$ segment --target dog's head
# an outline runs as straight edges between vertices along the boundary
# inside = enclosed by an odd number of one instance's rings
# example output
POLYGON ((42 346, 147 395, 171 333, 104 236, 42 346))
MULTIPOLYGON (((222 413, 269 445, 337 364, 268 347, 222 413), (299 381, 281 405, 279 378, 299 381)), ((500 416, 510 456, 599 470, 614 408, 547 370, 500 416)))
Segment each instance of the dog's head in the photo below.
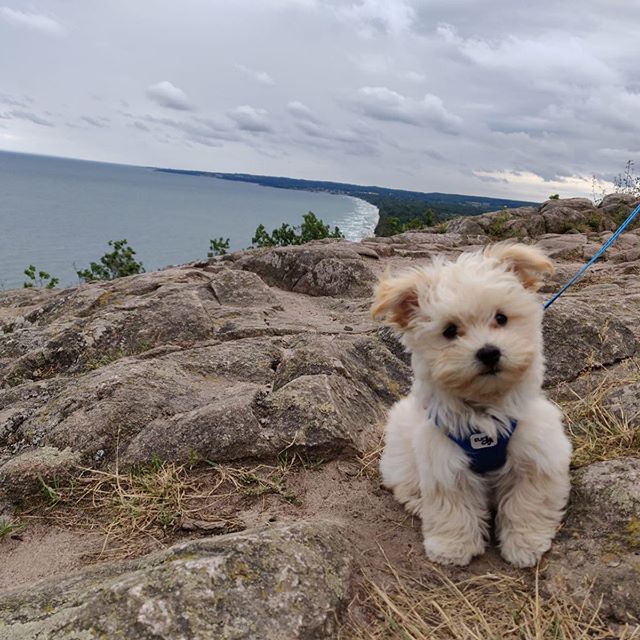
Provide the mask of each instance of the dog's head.
POLYGON ((415 268, 395 276, 384 276, 378 284, 372 309, 372 315, 383 320, 400 334, 402 342, 411 351, 416 375, 426 377, 431 384, 452 395, 471 402, 489 402, 503 396, 521 382, 533 367, 541 368, 541 330, 542 306, 536 294, 542 274, 554 271, 551 262, 539 249, 521 244, 499 243, 479 252, 461 254, 454 262, 437 259, 427 266, 415 268))

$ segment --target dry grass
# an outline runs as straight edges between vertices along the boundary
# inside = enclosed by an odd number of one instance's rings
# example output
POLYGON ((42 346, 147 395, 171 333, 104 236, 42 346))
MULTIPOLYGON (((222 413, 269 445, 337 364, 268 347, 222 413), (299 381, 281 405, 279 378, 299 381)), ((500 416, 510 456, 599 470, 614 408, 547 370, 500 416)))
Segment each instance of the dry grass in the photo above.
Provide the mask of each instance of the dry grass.
POLYGON ((384 434, 381 432, 379 439, 369 449, 358 456, 358 461, 360 465, 360 469, 357 475, 359 477, 364 476, 375 479, 379 477, 379 462, 384 446, 384 434))
POLYGON ((572 391, 575 399, 561 404, 566 418, 567 429, 573 444, 574 450, 572 463, 574 467, 581 467, 595 462, 620 458, 627 456, 637 456, 640 452, 640 432, 635 423, 635 415, 632 420, 621 411, 609 409, 605 401, 609 393, 617 387, 636 381, 636 377, 620 380, 607 375, 583 397, 572 391))
POLYGON ((41 509, 29 516, 36 519, 51 519, 66 527, 97 530, 105 534, 101 555, 125 557, 141 553, 154 543, 171 542, 182 531, 200 531, 210 533, 226 533, 244 528, 235 515, 241 508, 272 494, 292 504, 298 500, 286 487, 286 478, 294 463, 285 460, 276 465, 259 465, 250 467, 210 464, 205 468, 192 469, 189 465, 172 463, 157 460, 148 465, 122 472, 117 465, 111 470, 81 469, 79 475, 66 485, 53 487, 47 485, 42 491, 49 505, 43 514, 41 509))
POLYGON ((352 605, 351 621, 343 630, 341 640, 560 640, 629 640, 640 637, 637 630, 618 629, 614 634, 599 617, 598 610, 589 609, 586 602, 579 606, 552 595, 543 596, 540 591, 536 572, 534 585, 528 585, 523 579, 503 574, 486 574, 455 581, 435 567, 428 579, 418 579, 399 573, 389 565, 391 584, 388 589, 372 579, 365 579, 363 601, 352 605))

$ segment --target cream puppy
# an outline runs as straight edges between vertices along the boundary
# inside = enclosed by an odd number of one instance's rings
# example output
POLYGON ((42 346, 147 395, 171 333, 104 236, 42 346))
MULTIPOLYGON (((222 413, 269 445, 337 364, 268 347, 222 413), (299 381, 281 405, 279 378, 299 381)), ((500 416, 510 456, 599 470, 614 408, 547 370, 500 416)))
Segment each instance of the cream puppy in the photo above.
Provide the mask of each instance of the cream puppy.
POLYGON ((569 493, 569 467, 571 446, 563 430, 561 414, 543 395, 542 306, 537 294, 541 274, 553 271, 551 261, 539 250, 527 245, 500 243, 478 252, 461 254, 454 262, 436 258, 429 264, 379 281, 371 313, 396 330, 412 357, 414 381, 410 394, 392 407, 385 430, 385 445, 380 465, 383 482, 408 511, 421 517, 425 551, 430 560, 446 564, 466 565, 486 548, 492 509, 496 511, 496 527, 503 557, 517 567, 533 566, 549 548, 562 517, 569 493))

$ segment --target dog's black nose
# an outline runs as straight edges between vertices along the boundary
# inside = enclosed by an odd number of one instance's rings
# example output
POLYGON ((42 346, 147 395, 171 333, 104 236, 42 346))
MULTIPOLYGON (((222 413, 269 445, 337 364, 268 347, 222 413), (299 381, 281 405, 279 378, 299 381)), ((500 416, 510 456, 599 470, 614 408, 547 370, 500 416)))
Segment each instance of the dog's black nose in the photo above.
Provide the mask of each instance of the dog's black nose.
POLYGON ((499 362, 501 355, 500 349, 493 345, 487 344, 477 351, 476 357, 480 362, 488 367, 493 367, 499 362))

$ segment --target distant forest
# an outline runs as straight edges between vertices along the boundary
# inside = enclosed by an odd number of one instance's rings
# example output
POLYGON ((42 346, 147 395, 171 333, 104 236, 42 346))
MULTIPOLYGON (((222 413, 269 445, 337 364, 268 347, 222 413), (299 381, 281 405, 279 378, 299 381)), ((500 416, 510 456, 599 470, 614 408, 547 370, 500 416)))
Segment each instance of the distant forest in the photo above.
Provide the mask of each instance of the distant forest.
POLYGON ((157 171, 195 176, 210 177, 227 180, 252 183, 277 188, 326 192, 357 197, 378 207, 380 215, 374 234, 381 236, 388 236, 410 229, 436 225, 452 217, 476 215, 509 207, 520 207, 538 203, 524 201, 454 194, 436 193, 426 193, 372 186, 365 186, 352 184, 244 174, 235 174, 159 168, 157 171))

